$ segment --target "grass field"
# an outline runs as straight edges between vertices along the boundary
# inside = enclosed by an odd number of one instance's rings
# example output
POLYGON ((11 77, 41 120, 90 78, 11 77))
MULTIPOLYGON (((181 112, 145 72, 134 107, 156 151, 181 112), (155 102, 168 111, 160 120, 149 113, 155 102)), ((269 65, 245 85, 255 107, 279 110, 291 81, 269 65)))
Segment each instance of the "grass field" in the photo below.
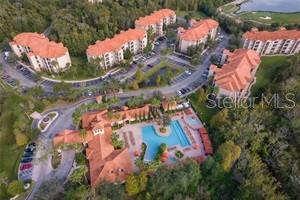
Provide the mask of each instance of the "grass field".
POLYGON ((276 83, 272 82, 274 78, 278 73, 279 69, 280 70, 287 65, 286 64, 288 57, 286 56, 274 56, 270 57, 264 57, 262 58, 262 62, 260 65, 256 74, 256 82, 253 86, 251 90, 251 95, 254 96, 260 96, 270 84, 274 84, 276 83))
POLYGON ((205 103, 203 104, 199 104, 197 101, 197 99, 196 94, 198 93, 193 93, 188 97, 191 103, 196 111, 202 122, 206 122, 204 123, 209 124, 210 121, 213 116, 218 113, 219 109, 215 108, 208 108, 205 103))
POLYGON ((271 24, 272 23, 287 24, 292 24, 299 23, 300 21, 300 13, 283 13, 265 12, 246 12, 248 13, 244 13, 237 15, 240 17, 245 20, 252 20, 257 21, 263 23, 271 24), (262 19, 266 17, 270 17, 272 19, 262 19))

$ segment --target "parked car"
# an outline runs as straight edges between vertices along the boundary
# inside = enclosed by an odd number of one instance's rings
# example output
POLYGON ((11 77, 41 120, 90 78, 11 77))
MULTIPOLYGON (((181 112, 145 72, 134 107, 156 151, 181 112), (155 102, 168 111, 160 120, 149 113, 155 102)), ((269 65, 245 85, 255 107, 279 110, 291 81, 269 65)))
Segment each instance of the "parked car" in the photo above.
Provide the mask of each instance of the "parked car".
POLYGON ((32 157, 30 158, 23 158, 21 159, 21 163, 27 163, 32 162, 33 158, 32 157))
POLYGON ((31 152, 35 151, 36 148, 34 147, 27 147, 25 150, 25 152, 31 152))
POLYGON ((185 73, 189 75, 193 74, 188 70, 186 70, 185 73))
POLYGON ((177 90, 177 93, 180 97, 182 94, 180 90, 177 90))
POLYGON ((32 168, 32 164, 30 163, 25 163, 27 164, 22 164, 20 167, 20 169, 21 171, 32 168))
POLYGON ((22 157, 25 158, 29 158, 33 157, 33 153, 25 153, 25 155, 24 153, 22 157))

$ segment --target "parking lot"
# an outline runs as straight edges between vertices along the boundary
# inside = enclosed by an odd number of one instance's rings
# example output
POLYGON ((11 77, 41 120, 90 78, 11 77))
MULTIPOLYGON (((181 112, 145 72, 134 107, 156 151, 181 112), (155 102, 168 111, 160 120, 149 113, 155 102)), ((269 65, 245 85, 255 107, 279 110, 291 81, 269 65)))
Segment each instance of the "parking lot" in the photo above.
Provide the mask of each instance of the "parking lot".
POLYGON ((25 67, 21 65, 17 65, 16 68, 18 72, 19 72, 25 77, 33 81, 34 82, 38 82, 40 79, 37 75, 33 73, 25 67))
POLYGON ((33 141, 32 143, 28 144, 25 149, 20 162, 18 174, 18 179, 22 180, 23 181, 30 181, 32 177, 33 167, 33 160, 35 153, 36 149, 36 145, 33 141))
POLYGON ((17 80, 13 78, 9 75, 5 73, 1 75, 1 79, 8 85, 9 85, 14 88, 17 87, 18 83, 18 80, 17 80))

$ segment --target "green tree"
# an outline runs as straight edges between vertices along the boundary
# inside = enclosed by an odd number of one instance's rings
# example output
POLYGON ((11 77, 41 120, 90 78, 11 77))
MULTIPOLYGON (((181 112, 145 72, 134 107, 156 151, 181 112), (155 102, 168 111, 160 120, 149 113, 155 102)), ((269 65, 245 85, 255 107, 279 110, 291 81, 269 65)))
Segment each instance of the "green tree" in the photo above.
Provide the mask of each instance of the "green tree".
POLYGON ((78 167, 80 168, 75 169, 71 175, 70 178, 70 180, 72 183, 81 185, 85 182, 86 178, 87 169, 85 165, 81 166, 78 167))
POLYGON ((123 148, 124 144, 124 143, 121 139, 120 141, 119 135, 115 132, 113 132, 111 138, 113 147, 115 148, 113 149, 119 149, 123 148))
POLYGON ((156 86, 160 86, 161 82, 161 76, 159 74, 156 78, 156 86))
POLYGON ((203 88, 199 89, 196 93, 197 97, 197 101, 200 105, 204 104, 207 100, 207 95, 203 88))
POLYGON ((24 191, 23 184, 21 181, 15 180, 10 183, 9 184, 7 190, 8 193, 14 196, 20 194, 24 191))
POLYGON ((160 107, 161 102, 157 97, 156 99, 155 97, 151 99, 151 107, 152 105, 154 115, 157 115, 158 111, 159 106, 160 107))
POLYGON ((144 76, 144 75, 141 69, 139 68, 138 68, 135 74, 135 79, 139 82, 143 80, 144 76))
POLYGON ((27 144, 28 142, 28 137, 24 134, 20 132, 21 131, 17 129, 15 130, 14 131, 16 143, 18 146, 23 146, 27 144))
POLYGON ((132 82, 132 89, 134 90, 138 90, 139 88, 138 80, 137 82, 136 80, 132 82))
POLYGON ((129 196, 134 196, 140 193, 146 189, 148 179, 147 177, 147 173, 143 171, 138 175, 130 175, 127 179, 125 185, 126 190, 129 196))
POLYGON ((133 55, 130 50, 131 49, 127 48, 124 53, 124 59, 128 60, 132 60, 133 56, 133 55))
POLYGON ((66 190, 64 199, 69 200, 80 200, 89 198, 90 193, 92 193, 87 186, 83 185, 78 186, 80 187, 71 187, 71 188, 66 190))
POLYGON ((96 199, 111 200, 125 199, 125 192, 124 187, 122 184, 108 183, 103 183, 98 186, 97 186, 95 190, 96 190, 96 199))
POLYGON ((233 165, 240 156, 241 152, 241 148, 233 143, 232 141, 226 141, 226 142, 219 146, 217 153, 217 154, 221 156, 222 162, 221 160, 221 164, 225 172, 229 172, 231 169, 233 165))
POLYGON ((170 116, 166 113, 162 116, 162 123, 164 127, 169 126, 171 122, 171 120, 170 116))
POLYGON ((156 172, 154 176, 150 176, 148 182, 147 190, 151 195, 157 199, 174 199, 175 194, 179 195, 188 196, 194 195, 197 190, 199 182, 201 179, 201 172, 198 163, 192 160, 186 160, 185 162, 179 163, 175 166, 171 168, 166 167, 166 166, 159 168, 156 172))

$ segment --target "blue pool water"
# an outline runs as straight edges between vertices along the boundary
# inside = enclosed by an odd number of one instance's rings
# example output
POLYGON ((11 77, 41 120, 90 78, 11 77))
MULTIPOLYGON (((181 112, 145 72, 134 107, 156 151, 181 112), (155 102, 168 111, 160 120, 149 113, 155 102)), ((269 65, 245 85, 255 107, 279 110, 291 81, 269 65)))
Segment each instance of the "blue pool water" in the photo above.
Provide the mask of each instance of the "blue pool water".
POLYGON ((146 126, 142 128, 142 137, 143 141, 147 146, 144 159, 145 161, 149 161, 154 159, 159 147, 161 143, 166 143, 168 147, 176 145, 181 145, 179 146, 185 147, 190 145, 190 143, 187 137, 178 120, 172 120, 170 124, 171 131, 170 135, 166 137, 162 137, 156 134, 156 133, 155 129, 153 125, 146 126))
POLYGON ((199 124, 199 121, 195 118, 193 119, 192 117, 188 117, 187 119, 187 123, 191 126, 194 126, 199 124))

